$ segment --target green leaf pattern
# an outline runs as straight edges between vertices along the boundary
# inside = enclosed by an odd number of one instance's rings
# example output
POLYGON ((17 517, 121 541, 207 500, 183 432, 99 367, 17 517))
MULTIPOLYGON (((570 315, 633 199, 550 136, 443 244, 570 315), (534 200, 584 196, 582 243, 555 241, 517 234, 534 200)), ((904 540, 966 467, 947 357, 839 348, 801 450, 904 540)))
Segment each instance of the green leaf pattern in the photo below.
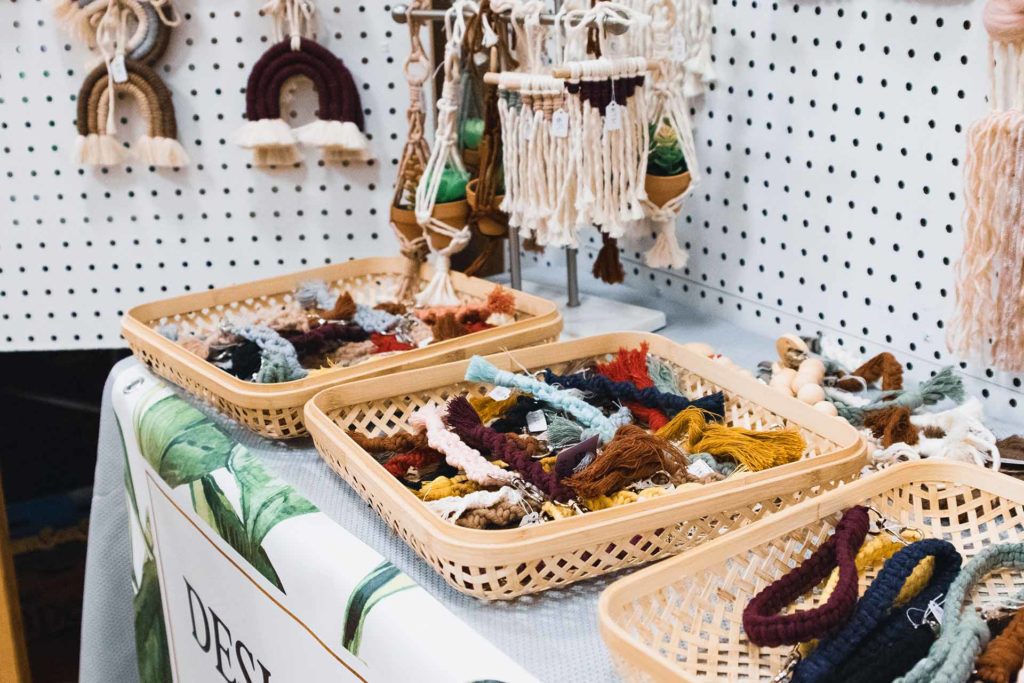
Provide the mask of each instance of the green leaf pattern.
POLYGON ((389 561, 382 561, 358 583, 349 598, 346 606, 343 632, 342 645, 354 655, 358 656, 364 623, 370 610, 384 598, 417 585, 389 561))

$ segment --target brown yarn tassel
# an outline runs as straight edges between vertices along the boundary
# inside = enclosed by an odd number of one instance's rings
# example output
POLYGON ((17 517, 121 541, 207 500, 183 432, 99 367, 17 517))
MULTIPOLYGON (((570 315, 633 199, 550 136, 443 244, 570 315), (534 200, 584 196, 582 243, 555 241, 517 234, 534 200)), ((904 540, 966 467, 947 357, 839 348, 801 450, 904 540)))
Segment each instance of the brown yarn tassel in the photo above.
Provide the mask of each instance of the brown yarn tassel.
POLYGON ((685 455, 676 447, 667 441, 648 432, 637 425, 628 424, 619 428, 613 438, 597 456, 593 462, 581 471, 563 480, 565 484, 573 489, 583 498, 592 498, 613 493, 634 482, 647 478, 664 469, 672 475, 686 472, 679 463, 685 463, 685 455))
POLYGON ((467 327, 458 322, 453 313, 446 313, 437 320, 431 327, 435 342, 443 341, 460 337, 468 333, 467 327))
POLYGON ((390 436, 378 437, 370 437, 351 428, 347 434, 355 443, 365 450, 371 453, 392 452, 405 452, 420 449, 429 449, 426 432, 400 432, 390 436))
POLYGON ((921 435, 927 438, 934 439, 938 439, 945 438, 946 432, 940 427, 933 425, 925 426, 921 431, 921 435))
POLYGON ((521 241, 521 246, 524 251, 534 253, 545 253, 545 247, 538 244, 534 236, 530 236, 521 241))
POLYGON ((337 321, 338 320, 347 320, 351 318, 356 314, 356 303, 347 291, 339 295, 332 310, 321 312, 321 317, 327 320, 337 321))
POLYGON ((890 352, 881 352, 866 362, 851 373, 864 379, 869 385, 881 380, 881 388, 886 391, 903 389, 903 367, 895 357, 890 352))
POLYGON ((976 662, 976 676, 987 683, 1009 683, 1014 680, 1024 664, 1024 610, 1018 610, 1001 634, 991 641, 976 662))
POLYGON ((408 312, 408 307, 402 303, 396 302, 383 302, 379 303, 374 306, 375 310, 380 310, 390 314, 399 316, 404 315, 408 312))
POLYGON ((912 446, 919 442, 919 428, 910 421, 911 412, 909 408, 904 406, 892 406, 869 412, 864 415, 864 425, 871 430, 875 437, 881 439, 882 446, 887 448, 893 444, 902 442, 912 446))
POLYGON ((1013 435, 997 441, 996 446, 1000 453, 1001 457, 1016 460, 1024 460, 1024 436, 1017 435, 1013 435))
POLYGON ((592 273, 595 277, 608 284, 618 284, 623 282, 625 278, 625 273, 619 257, 616 239, 602 233, 603 246, 599 252, 593 266, 592 273))

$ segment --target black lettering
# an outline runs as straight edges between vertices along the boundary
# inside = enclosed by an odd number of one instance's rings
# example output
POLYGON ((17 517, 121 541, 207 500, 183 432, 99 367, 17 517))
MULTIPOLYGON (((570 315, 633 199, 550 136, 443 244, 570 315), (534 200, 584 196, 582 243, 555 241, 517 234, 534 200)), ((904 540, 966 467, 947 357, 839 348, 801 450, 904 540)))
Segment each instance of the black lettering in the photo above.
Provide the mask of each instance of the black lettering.
POLYGON ((263 683, 269 683, 271 676, 270 671, 265 667, 261 661, 257 661, 262 671, 263 675, 263 683))
POLYGON ((243 641, 238 640, 235 647, 236 656, 236 660, 243 674, 246 683, 252 683, 252 680, 250 676, 249 669, 246 667, 242 653, 245 652, 248 658, 250 667, 255 667, 255 660, 253 655, 243 641))
POLYGON ((231 670, 230 650, 222 645, 220 631, 222 626, 227 637, 226 642, 230 643, 232 639, 228 628, 211 608, 210 613, 213 620, 213 630, 215 646, 217 658, 217 669, 227 683, 236 683, 235 678, 229 678, 224 670, 223 664, 226 658, 228 670, 231 670), (227 656, 222 659, 222 653, 227 656))
POLYGON ((189 583, 186 578, 185 580, 187 591, 194 638, 204 652, 209 652, 210 648, 210 638, 209 627, 206 615, 206 611, 202 601, 198 594, 189 583), (195 616, 195 603, 197 603, 202 617, 202 622, 204 626, 204 635, 201 641, 198 635, 197 624, 195 616))

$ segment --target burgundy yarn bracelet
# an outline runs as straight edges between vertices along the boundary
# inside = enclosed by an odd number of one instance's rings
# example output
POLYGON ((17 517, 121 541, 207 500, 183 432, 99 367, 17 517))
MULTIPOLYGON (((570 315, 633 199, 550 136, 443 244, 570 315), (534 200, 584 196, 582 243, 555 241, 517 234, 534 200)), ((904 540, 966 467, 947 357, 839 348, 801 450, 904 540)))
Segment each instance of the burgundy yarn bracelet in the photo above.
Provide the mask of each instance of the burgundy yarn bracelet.
POLYGON ((863 543, 869 528, 869 511, 866 507, 858 506, 846 510, 839 522, 834 534, 803 563, 768 586, 750 600, 743 614, 743 626, 750 643, 760 646, 792 645, 826 635, 843 624, 854 610, 858 597, 858 574, 855 563, 856 554, 863 543), (826 602, 816 608, 783 615, 778 613, 796 599, 827 578, 836 566, 840 569, 838 583, 826 602))

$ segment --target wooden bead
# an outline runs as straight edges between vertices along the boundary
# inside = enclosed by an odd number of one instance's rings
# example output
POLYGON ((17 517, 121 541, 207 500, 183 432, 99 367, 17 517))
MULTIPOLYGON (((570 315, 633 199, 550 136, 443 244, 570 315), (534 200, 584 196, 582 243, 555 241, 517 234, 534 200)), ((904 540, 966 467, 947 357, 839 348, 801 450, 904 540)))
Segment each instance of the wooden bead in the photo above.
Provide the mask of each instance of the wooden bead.
POLYGON ((798 373, 818 378, 819 383, 824 378, 826 369, 824 364, 819 358, 808 358, 801 363, 798 370, 798 373))
POLYGON ((799 400, 811 405, 815 405, 824 401, 825 397, 824 389, 819 385, 815 383, 808 383, 801 387, 798 391, 796 395, 799 400))
POLYGON ((776 343, 776 349, 781 363, 787 368, 797 369, 800 365, 807 357, 809 353, 809 349, 805 342, 797 336, 792 334, 788 334, 779 338, 776 343))
POLYGON ((814 404, 813 408, 818 411, 831 416, 838 416, 838 412, 834 404, 828 401, 821 401, 814 404))

